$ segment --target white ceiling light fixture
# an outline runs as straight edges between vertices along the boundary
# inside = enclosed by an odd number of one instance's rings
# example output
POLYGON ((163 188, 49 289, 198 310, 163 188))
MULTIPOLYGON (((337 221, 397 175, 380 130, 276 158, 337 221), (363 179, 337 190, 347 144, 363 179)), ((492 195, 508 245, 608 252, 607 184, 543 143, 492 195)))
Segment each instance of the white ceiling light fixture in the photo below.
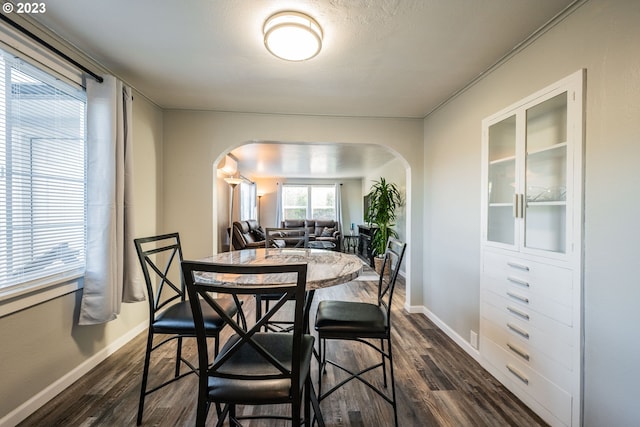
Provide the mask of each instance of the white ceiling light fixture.
POLYGON ((264 42, 267 50, 275 56, 282 59, 292 61, 302 61, 310 59, 314 57, 321 51, 323 35, 320 25, 314 19, 307 15, 299 12, 289 11, 277 13, 268 18, 263 26, 264 42))

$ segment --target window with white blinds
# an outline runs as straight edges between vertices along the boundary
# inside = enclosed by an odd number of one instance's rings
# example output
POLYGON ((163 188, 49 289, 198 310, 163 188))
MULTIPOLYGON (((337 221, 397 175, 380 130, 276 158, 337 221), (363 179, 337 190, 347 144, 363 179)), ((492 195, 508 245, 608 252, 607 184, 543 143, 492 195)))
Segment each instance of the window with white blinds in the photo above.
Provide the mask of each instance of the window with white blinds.
POLYGON ((85 226, 86 213, 85 202, 85 127, 86 95, 82 89, 68 84, 0 49, 0 295, 60 281, 84 273, 86 239, 85 226))
POLYGON ((284 219, 302 219, 333 220, 337 220, 336 197, 336 189, 335 185, 290 185, 284 184, 282 190, 282 210, 284 219))

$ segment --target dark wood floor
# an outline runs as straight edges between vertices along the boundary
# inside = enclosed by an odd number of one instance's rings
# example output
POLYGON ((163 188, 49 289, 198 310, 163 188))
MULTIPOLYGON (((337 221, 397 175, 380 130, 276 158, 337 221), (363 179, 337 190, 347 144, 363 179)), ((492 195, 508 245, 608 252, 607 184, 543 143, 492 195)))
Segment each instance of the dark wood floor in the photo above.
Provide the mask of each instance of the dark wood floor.
MULTIPOLYGON (((546 424, 503 387, 429 320, 421 314, 408 314, 401 309, 405 295, 403 281, 399 279, 393 307, 393 338, 399 421, 400 427, 451 426, 545 426, 546 424)), ((135 422, 146 334, 141 334, 23 422, 20 426, 134 426, 135 422)), ((320 404, 327 427, 393 426, 391 407, 367 388, 356 382, 351 382, 320 404)), ((191 375, 147 398, 143 422, 144 426, 190 426, 195 424, 195 393, 197 385, 195 375, 191 375)), ((355 281, 347 284, 317 291, 314 306, 321 299, 345 299, 374 300, 376 281, 355 281)), ((329 358, 353 365, 369 361, 376 356, 359 343, 331 342, 328 348, 329 358)), ((151 376, 171 375, 170 351, 168 346, 164 353, 157 352, 152 362, 151 376)), ((244 412, 283 411, 288 409, 278 407, 256 408, 240 408, 244 412)), ((284 426, 290 424, 271 421, 254 421, 246 426, 284 426)), ((324 381, 329 384, 336 380, 334 371, 330 367, 324 381)), ((188 343, 186 353, 195 361, 195 345, 188 343)), ((208 425, 215 425, 215 413, 210 413, 208 425)), ((314 362, 312 375, 317 379, 317 366, 314 362)), ((375 382, 380 375, 373 372, 371 377, 375 382)))

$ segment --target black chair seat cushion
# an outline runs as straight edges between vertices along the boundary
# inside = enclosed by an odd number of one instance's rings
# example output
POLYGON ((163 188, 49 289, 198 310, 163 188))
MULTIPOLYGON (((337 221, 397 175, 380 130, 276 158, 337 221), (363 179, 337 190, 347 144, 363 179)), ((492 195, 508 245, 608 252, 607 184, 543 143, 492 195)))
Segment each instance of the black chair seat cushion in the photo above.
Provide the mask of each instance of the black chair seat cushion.
MULTIPOLYGON (((189 301, 181 301, 166 309, 157 316, 153 324, 154 332, 159 333, 173 334, 190 333, 195 334, 195 330, 191 308, 189 301)), ((208 332, 213 332, 221 330, 225 324, 224 320, 209 306, 205 304, 202 305, 205 328, 208 332)), ((222 298, 217 300, 226 313, 231 317, 235 315, 237 311, 236 306, 232 298, 222 298)))
MULTIPOLYGON (((208 377, 209 398, 213 401, 221 403, 242 401, 246 404, 270 404, 290 401, 291 384, 289 379, 257 379, 253 378, 241 379, 235 379, 220 377, 208 377)), ((226 375, 245 375, 249 376, 268 375, 277 375, 281 373, 247 342, 242 348, 220 367, 219 373, 226 375)), ((287 369, 291 369, 292 363, 291 359, 293 340, 293 333, 257 333, 252 337, 283 364, 287 369)), ((302 388, 309 372, 314 340, 312 335, 303 335, 300 377, 300 388, 302 388)), ((217 357, 217 361, 235 343, 239 340, 238 335, 233 335, 225 344, 217 357)))
POLYGON ((315 328, 319 333, 321 337, 349 338, 354 337, 372 338, 385 337, 388 329, 388 322, 386 311, 381 307, 374 304, 358 302, 325 300, 320 302, 317 309, 315 328))

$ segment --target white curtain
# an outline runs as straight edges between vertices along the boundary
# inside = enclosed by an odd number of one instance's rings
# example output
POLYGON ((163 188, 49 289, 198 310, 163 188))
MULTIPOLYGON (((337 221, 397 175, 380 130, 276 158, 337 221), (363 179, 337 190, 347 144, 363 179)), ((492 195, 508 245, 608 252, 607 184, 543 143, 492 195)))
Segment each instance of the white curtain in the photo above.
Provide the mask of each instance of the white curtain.
POLYGON ((122 302, 141 301, 145 299, 145 292, 140 277, 134 245, 132 190, 133 149, 132 144, 132 102, 131 89, 111 76, 106 76, 102 84, 89 79, 87 85, 87 240, 86 269, 79 321, 80 325, 98 324, 114 320, 120 312, 122 302))
POLYGON ((342 224, 343 220, 342 215, 343 217, 342 206, 342 184, 338 183, 335 184, 336 190, 335 189, 336 195, 336 218, 338 222, 339 231, 343 230, 342 224))
POLYGON ((279 183, 277 183, 277 191, 276 208, 275 223, 276 221, 275 227, 281 227, 282 225, 283 218, 282 211, 282 185, 279 183))

